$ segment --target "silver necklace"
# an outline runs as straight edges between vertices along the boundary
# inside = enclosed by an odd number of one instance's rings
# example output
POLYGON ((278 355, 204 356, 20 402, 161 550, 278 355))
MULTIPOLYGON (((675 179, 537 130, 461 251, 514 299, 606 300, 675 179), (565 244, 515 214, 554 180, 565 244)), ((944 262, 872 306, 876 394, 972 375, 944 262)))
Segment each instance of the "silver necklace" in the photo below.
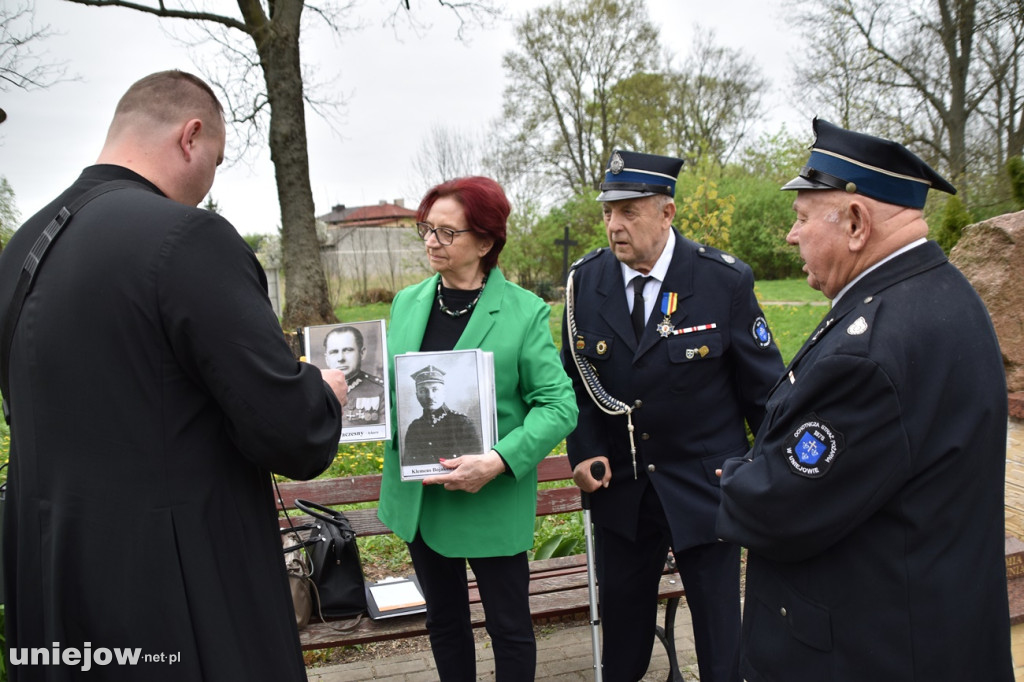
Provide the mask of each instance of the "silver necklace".
POLYGON ((466 308, 455 311, 451 310, 445 305, 442 294, 442 284, 439 277, 437 288, 437 301, 441 311, 450 317, 455 318, 461 317, 471 311, 479 300, 487 281, 487 275, 485 275, 480 288, 477 293, 475 298, 470 302, 466 308))

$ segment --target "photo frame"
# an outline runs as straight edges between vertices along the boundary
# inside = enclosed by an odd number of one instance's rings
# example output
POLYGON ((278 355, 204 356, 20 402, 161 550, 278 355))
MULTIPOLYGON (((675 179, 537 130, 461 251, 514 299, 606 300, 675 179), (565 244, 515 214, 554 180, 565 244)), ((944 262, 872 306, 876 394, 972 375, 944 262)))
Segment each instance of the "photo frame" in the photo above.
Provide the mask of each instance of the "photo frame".
POLYGON ((359 442, 391 440, 391 410, 385 320, 373 320, 304 327, 304 350, 306 361, 322 369, 343 369, 349 386, 348 402, 343 409, 343 423, 339 442, 359 442))
POLYGON ((396 415, 399 441, 398 448, 402 480, 415 480, 448 472, 439 459, 488 452, 496 440, 497 428, 494 383, 493 353, 475 349, 458 351, 405 353, 395 356, 396 415))

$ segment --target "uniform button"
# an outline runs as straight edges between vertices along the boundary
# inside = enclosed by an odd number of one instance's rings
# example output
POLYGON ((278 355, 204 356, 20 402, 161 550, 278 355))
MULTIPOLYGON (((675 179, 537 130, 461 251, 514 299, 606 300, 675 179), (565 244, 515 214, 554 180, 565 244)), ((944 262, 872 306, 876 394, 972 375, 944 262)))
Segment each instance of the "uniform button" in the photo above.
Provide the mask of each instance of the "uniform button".
POLYGON ((656 468, 654 464, 650 464, 647 466, 647 470, 650 472, 655 472, 656 468))
POLYGON ((634 404, 634 407, 638 409, 638 408, 642 408, 643 404, 642 400, 637 399, 634 404))
POLYGON ((780 614, 784 619, 787 615, 787 611, 785 607, 781 607, 780 610, 780 614))
POLYGON ((697 250, 701 253, 705 253, 706 249, 702 246, 697 250))
POLYGON ((869 296, 864 299, 864 303, 868 303, 872 302, 873 298, 872 296, 869 296))
POLYGON ((648 433, 642 433, 641 435, 641 439, 644 440, 649 440, 650 436, 648 433))

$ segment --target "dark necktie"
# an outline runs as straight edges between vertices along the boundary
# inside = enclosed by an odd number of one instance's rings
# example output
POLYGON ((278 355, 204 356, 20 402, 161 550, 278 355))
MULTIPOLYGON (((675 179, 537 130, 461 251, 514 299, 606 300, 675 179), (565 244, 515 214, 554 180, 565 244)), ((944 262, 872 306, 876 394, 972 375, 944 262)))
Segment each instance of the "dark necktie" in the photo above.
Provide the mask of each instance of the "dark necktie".
POLYGON ((634 298, 633 307, 631 315, 632 323, 636 338, 639 341, 642 336, 644 328, 646 325, 645 304, 643 296, 643 291, 646 284, 651 278, 637 275, 631 282, 634 293, 634 298))

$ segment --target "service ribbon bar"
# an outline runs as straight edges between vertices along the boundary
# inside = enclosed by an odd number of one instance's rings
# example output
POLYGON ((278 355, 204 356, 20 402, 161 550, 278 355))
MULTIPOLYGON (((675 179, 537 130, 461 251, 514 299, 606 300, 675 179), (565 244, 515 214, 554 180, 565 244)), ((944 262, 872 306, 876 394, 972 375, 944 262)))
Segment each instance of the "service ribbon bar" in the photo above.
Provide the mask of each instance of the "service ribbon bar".
POLYGON ((673 335, 677 335, 716 329, 718 325, 715 323, 709 323, 711 324, 698 325, 680 329, 677 329, 672 332, 673 335))

